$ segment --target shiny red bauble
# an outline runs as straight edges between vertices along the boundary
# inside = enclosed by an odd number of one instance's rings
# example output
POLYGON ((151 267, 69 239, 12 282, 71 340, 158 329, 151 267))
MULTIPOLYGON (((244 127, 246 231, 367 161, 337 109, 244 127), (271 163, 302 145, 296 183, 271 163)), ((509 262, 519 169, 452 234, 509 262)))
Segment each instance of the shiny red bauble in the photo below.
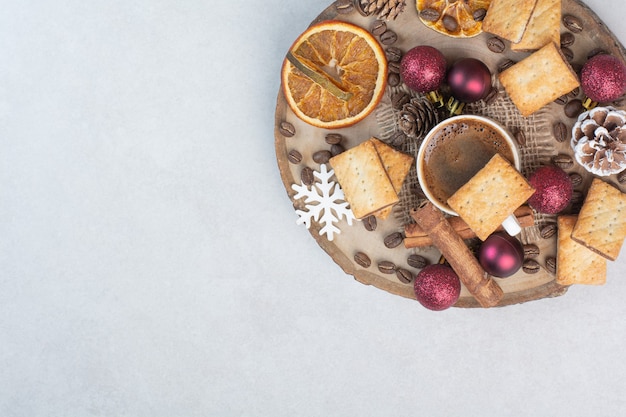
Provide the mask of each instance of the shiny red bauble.
POLYGON ((402 58, 401 63, 400 73, 404 83, 411 89, 421 93, 425 93, 437 90, 445 78, 447 62, 444 56, 438 49, 425 45, 411 48, 402 58))
POLYGON ((539 168, 529 176, 528 181, 536 191, 528 200, 528 204, 537 211, 546 214, 557 214, 566 208, 569 204, 571 200, 573 192, 573 187, 568 174, 562 169, 558 167, 550 165, 539 168))
POLYGON ((521 267, 523 263, 524 255, 523 247, 517 239, 504 232, 497 232, 492 234, 484 241, 479 249, 478 258, 481 265, 486 272, 495 277, 504 278, 508 277, 516 273, 521 267))
POLYGON ((444 310, 454 305, 460 296, 461 286, 460 280, 458 276, 450 267, 440 264, 428 265, 419 272, 414 281, 414 291, 416 298, 422 305, 428 309, 436 311, 444 310))
POLYGON ((626 66, 621 60, 614 56, 605 54, 600 54, 593 57, 587 61, 581 70, 580 76, 581 86, 583 91, 592 101, 605 103, 613 101, 621 97, 626 90, 626 66))
POLYGON ((448 84, 454 97, 458 100, 465 103, 470 103, 475 102, 485 97, 491 90, 492 86, 491 77, 491 73, 484 63, 474 58, 464 58, 454 63, 448 72, 447 79, 448 84))

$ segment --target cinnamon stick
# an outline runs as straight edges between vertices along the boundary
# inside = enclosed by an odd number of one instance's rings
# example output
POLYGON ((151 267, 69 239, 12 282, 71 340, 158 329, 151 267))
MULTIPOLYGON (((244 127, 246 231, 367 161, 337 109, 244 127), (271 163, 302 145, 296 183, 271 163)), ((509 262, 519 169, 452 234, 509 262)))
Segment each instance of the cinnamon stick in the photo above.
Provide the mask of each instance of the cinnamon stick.
POLYGON ((438 248, 457 274, 462 282, 469 291, 483 307, 491 307, 497 305, 503 296, 503 292, 499 285, 487 274, 459 235, 454 230, 442 212, 427 200, 419 207, 411 212, 411 216, 417 223, 430 237, 434 245, 438 248))
MULTIPOLYGON (((411 248, 429 246, 433 245, 432 238, 417 224, 413 223, 405 226, 405 235, 404 244, 407 249, 411 248)), ((457 234, 463 239, 468 239, 476 237, 475 233, 461 217, 448 217, 448 221, 457 234)), ((533 212, 531 208, 527 206, 522 206, 513 212, 522 228, 533 226, 535 221, 533 212)), ((501 225, 496 231, 502 231, 503 229, 501 225)))

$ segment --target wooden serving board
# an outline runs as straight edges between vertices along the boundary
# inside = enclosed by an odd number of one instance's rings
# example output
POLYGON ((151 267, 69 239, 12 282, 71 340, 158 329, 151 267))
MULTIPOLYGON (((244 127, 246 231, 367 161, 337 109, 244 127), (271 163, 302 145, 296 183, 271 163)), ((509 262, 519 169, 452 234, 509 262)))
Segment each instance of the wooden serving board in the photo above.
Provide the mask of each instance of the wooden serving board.
MULTIPOLYGON (((562 153, 573 155, 568 139, 562 143, 557 142, 552 135, 552 125, 558 121, 563 122, 570 131, 577 118, 566 117, 563 104, 551 103, 530 117, 522 117, 497 81, 497 68, 506 58, 518 62, 529 53, 512 52, 508 44, 504 53, 494 53, 487 48, 486 42, 492 35, 484 33, 472 38, 456 39, 438 33, 428 28, 419 20, 414 2, 407 1, 406 8, 396 20, 387 22, 387 27, 398 35, 398 41, 392 45, 405 52, 417 45, 430 45, 439 49, 451 63, 460 58, 473 57, 482 61, 492 70, 494 84, 500 91, 498 98, 488 104, 483 101, 465 106, 465 113, 479 114, 493 118, 512 131, 522 130, 528 143, 521 147, 522 173, 527 176, 540 166, 549 164, 552 156, 562 153)), ((364 284, 372 285, 387 292, 413 299, 413 283, 403 284, 396 276, 380 273, 376 265, 382 261, 389 261, 416 274, 420 271, 407 265, 407 258, 412 254, 423 255, 431 264, 440 261, 440 252, 434 247, 406 249, 403 245, 390 249, 383 244, 384 238, 394 232, 404 232, 405 225, 412 220, 407 213, 419 203, 419 198, 412 190, 419 186, 414 167, 400 195, 401 201, 387 220, 379 220, 375 231, 369 231, 358 221, 349 226, 345 220, 337 224, 342 231, 331 241, 324 235, 319 234, 321 226, 313 221, 309 231, 323 250, 349 275, 364 284), (364 252, 372 261, 371 267, 363 268, 353 260, 356 252, 364 252)), ((343 137, 342 145, 348 149, 373 136, 386 140, 396 130, 394 110, 390 102, 391 93, 407 87, 389 87, 379 107, 363 121, 351 127, 335 130, 324 130, 306 124, 299 120, 288 107, 281 90, 278 94, 275 116, 275 149, 281 177, 288 194, 296 209, 304 209, 304 201, 294 198, 293 184, 300 184, 300 171, 306 166, 318 171, 320 166, 312 160, 313 153, 331 147, 324 140, 327 133, 340 133, 343 137), (292 137, 282 136, 279 126, 284 120, 294 125, 296 132, 292 137), (304 156, 299 164, 289 162, 287 155, 294 148, 304 156)), ((530 274, 520 271, 507 279, 497 279, 505 294, 499 306, 564 295, 568 288, 555 283, 555 277, 545 267, 546 258, 556 256, 556 237, 542 239, 539 232, 543 226, 556 222, 556 217, 537 214, 534 226, 523 229, 520 239, 524 243, 535 243, 542 251, 536 260, 542 267, 538 273, 530 274)), ((600 49, 617 57, 626 62, 625 49, 592 10, 578 0, 562 0, 562 13, 579 17, 585 29, 575 35, 575 42, 570 48, 574 55, 571 63, 575 70, 580 69, 594 50, 600 49)), ((369 30, 376 17, 363 17, 355 10, 348 14, 338 14, 333 3, 311 23, 332 19, 346 20, 369 30)), ((575 190, 584 197, 593 177, 576 163, 567 173, 578 172, 585 180, 575 190)), ((455 307, 481 307, 468 291, 464 288, 455 307)), ((626 185, 621 185, 614 176, 603 178, 625 192, 626 185)), ((408 146, 408 151, 417 154, 419 140, 408 146)), ((624 109, 624 104, 618 101, 609 105, 624 109)), ((569 207, 566 212, 576 212, 577 207, 569 207)), ((562 23, 561 33, 568 31, 562 23)))

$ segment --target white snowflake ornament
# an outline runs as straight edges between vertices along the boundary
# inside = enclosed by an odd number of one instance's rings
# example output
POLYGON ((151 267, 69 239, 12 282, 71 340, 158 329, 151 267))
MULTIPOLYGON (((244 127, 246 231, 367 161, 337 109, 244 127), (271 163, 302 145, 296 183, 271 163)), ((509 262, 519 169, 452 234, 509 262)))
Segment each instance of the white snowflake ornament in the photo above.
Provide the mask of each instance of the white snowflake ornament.
POLYGON ((293 184, 292 189, 296 191, 295 199, 305 198, 304 202, 306 210, 295 210, 299 217, 296 224, 306 224, 307 230, 311 225, 311 221, 319 222, 323 226, 319 232, 320 235, 326 234, 329 241, 332 241, 335 233, 339 233, 342 231, 334 224, 345 218, 350 226, 355 218, 345 199, 344 194, 338 183, 331 181, 331 177, 335 174, 333 170, 328 170, 325 164, 320 164, 320 171, 314 171, 313 176, 321 181, 315 182, 310 188, 303 184, 293 184))

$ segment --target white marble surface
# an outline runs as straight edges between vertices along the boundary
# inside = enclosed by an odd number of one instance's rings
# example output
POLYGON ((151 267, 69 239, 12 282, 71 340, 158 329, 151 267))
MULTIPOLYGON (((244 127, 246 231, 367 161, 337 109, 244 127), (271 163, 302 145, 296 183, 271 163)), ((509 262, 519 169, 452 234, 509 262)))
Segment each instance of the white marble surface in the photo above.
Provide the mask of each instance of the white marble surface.
MULTIPOLYGON (((435 314, 412 302, 360 284, 343 274, 296 220, 278 173, 273 146, 273 119, 282 55, 294 39, 331 1, 194 1, 90 1, 4 2, 0 22, 0 416, 71 416, 453 416, 566 416, 617 415, 626 412, 623 390, 626 295, 626 257, 609 266, 609 281, 603 288, 575 287, 564 297, 493 310, 449 310, 435 314)), ((620 0, 591 0, 587 2, 625 43, 624 3, 620 0)))

